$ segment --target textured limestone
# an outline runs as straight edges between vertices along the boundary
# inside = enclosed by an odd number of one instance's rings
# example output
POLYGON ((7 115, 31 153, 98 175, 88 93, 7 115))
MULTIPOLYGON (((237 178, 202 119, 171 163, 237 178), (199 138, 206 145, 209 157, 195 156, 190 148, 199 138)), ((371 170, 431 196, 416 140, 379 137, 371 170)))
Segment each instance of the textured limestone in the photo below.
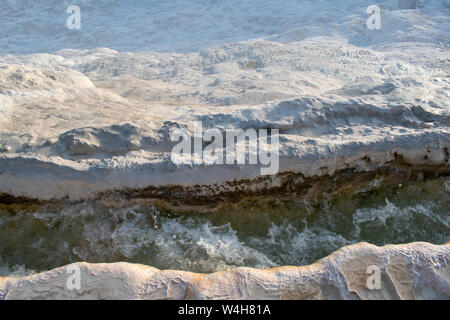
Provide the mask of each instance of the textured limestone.
POLYGON ((264 270, 248 268, 237 268, 233 270, 208 274, 197 274, 183 271, 161 270, 143 265, 124 263, 101 264, 77 263, 26 277, 10 278, 0 278, 0 298, 5 299, 450 299, 450 243, 439 245, 418 242, 402 245, 390 245, 379 247, 366 243, 361 243, 342 248, 331 255, 311 265, 301 267, 287 266, 264 270), (69 270, 75 266, 79 267, 81 278, 80 289, 68 290, 67 281, 73 272, 69 270), (377 266, 380 271, 380 289, 369 289, 367 285, 368 278, 374 275, 373 271, 367 272, 369 266, 377 266))

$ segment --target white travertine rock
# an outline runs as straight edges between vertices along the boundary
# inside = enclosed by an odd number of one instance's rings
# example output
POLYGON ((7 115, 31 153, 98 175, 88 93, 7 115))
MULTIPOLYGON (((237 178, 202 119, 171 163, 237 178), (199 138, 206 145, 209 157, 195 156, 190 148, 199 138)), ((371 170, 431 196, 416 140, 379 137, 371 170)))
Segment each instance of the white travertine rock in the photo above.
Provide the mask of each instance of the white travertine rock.
POLYGON ((170 140, 170 132, 175 128, 192 128, 194 121, 202 122, 204 129, 278 129, 280 133, 279 173, 295 172, 307 176, 333 175, 338 170, 370 171, 382 167, 398 155, 411 165, 448 166, 450 145, 449 32, 448 0, 421 1, 387 0, 382 3, 382 30, 370 30, 366 24, 366 8, 374 3, 370 0, 315 1, 285 0, 281 7, 274 1, 264 1, 258 5, 237 0, 215 1, 205 7, 204 1, 153 2, 151 10, 143 10, 142 0, 125 4, 117 0, 97 3, 83 7, 83 32, 70 32, 52 17, 61 15, 59 0, 36 1, 27 4, 28 15, 21 14, 23 7, 18 1, 1 1, 0 10, 5 18, 0 21, 0 38, 8 39, 0 48, 0 193, 45 200, 63 198, 79 199, 96 198, 99 194, 118 189, 135 189, 173 185, 190 186, 203 185, 203 191, 217 184, 222 187, 232 180, 252 180, 260 177, 262 165, 212 165, 207 161, 200 165, 183 165, 170 160, 175 143, 170 140))
POLYGON ((256 39, 208 49, 198 53, 174 55, 159 53, 125 53, 100 50, 68 50, 49 55, 0 56, 0 193, 43 199, 71 198, 76 199, 96 198, 101 193, 117 189, 136 189, 169 185, 223 185, 229 181, 259 178, 263 165, 205 165, 180 164, 172 161, 171 152, 176 143, 171 141, 170 134, 174 128, 185 128, 192 132, 194 122, 201 122, 204 129, 258 129, 270 128, 279 130, 279 172, 294 172, 309 176, 333 175, 336 171, 351 168, 358 172, 370 171, 382 167, 399 155, 411 165, 448 166, 450 121, 447 50, 436 49, 436 45, 417 43, 390 44, 389 50, 359 47, 338 39, 318 38, 290 43, 256 39))
POLYGON ((418 242, 407 244, 378 247, 367 243, 361 243, 342 248, 331 255, 311 265, 301 267, 287 266, 264 270, 248 268, 242 268, 209 274, 197 274, 189 272, 166 270, 162 271, 155 268, 137 264, 123 263, 101 264, 77 263, 26 277, 10 278, 0 278, 0 299, 7 299, 450 299, 450 243, 443 245, 434 245, 427 243, 418 242), (68 289, 67 282, 76 266, 80 271, 80 289, 68 289), (367 283, 377 274, 370 267, 380 270, 380 289, 369 289, 367 283))

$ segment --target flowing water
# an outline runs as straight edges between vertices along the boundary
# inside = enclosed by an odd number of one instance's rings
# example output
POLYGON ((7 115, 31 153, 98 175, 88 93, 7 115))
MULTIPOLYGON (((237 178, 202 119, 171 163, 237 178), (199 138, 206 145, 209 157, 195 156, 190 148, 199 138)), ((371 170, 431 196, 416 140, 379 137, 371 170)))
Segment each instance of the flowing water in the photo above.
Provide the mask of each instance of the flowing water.
POLYGON ((431 181, 416 183, 406 186, 384 187, 319 203, 314 205, 301 200, 281 201, 277 200, 262 204, 261 199, 250 199, 237 208, 210 214, 182 214, 159 210, 155 206, 117 201, 114 206, 102 201, 89 201, 53 206, 47 205, 36 208, 0 208, 0 275, 20 275, 46 270, 76 261, 99 262, 125 261, 149 265, 162 269, 179 269, 200 272, 211 272, 239 266, 264 268, 282 265, 303 265, 312 263, 343 246, 363 241, 378 245, 424 241, 440 244, 450 241, 450 178, 442 178, 431 181))

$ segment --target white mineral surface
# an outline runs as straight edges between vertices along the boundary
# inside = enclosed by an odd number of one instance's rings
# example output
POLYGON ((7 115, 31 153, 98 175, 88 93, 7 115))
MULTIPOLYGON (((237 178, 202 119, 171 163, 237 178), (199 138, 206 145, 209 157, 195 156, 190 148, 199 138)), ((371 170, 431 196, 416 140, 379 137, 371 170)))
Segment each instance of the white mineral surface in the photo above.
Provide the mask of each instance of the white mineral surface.
POLYGON ((25 277, 9 278, 0 278, 0 298, 5 299, 450 299, 450 245, 434 245, 418 242, 405 245, 390 245, 379 247, 365 243, 361 243, 342 248, 331 255, 309 266, 297 267, 289 266, 267 269, 238 268, 228 271, 209 274, 199 274, 181 271, 161 270, 143 265, 124 263, 101 264, 77 263, 25 277), (75 270, 79 270, 80 279, 79 288, 72 286, 77 283, 72 281, 75 270), (379 271, 380 283, 372 282, 375 269, 379 271))
POLYGON ((307 176, 332 173, 336 170, 351 167, 357 170, 370 170, 392 160, 396 151, 412 163, 444 164, 449 146, 449 42, 450 22, 448 1, 381 1, 381 30, 369 30, 366 25, 368 1, 286 1, 281 5, 275 1, 226 1, 197 1, 177 3, 156 2, 144 10, 138 1, 131 5, 116 1, 97 1, 95 6, 82 1, 82 29, 69 31, 64 24, 66 16, 58 17, 53 1, 4 1, 0 6, 6 19, 0 19, 1 33, 9 41, 1 48, 0 68, 0 192, 44 199, 65 197, 78 198, 94 197, 97 192, 128 187, 138 188, 171 184, 189 185, 221 183, 228 180, 258 177, 260 166, 242 165, 193 166, 173 163, 169 157, 173 146, 169 133, 176 127, 192 129, 193 121, 202 121, 204 129, 211 128, 272 128, 280 130, 280 171, 300 172, 307 176), (366 156, 372 159, 370 163, 360 160, 366 156), (20 15, 22 23, 13 23, 20 15))

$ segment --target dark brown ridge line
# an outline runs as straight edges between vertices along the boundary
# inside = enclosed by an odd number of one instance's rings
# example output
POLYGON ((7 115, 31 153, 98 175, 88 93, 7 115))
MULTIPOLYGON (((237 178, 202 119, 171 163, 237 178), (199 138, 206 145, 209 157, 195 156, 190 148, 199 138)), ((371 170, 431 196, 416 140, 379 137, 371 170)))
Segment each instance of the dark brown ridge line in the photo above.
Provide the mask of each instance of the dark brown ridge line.
MULTIPOLYGON (((359 171, 355 168, 349 168, 336 171, 333 175, 326 174, 318 176, 305 177, 302 173, 289 171, 279 173, 274 176, 261 176, 254 179, 242 179, 225 182, 221 184, 184 186, 179 185, 151 186, 142 189, 124 188, 99 193, 95 199, 102 200, 114 199, 131 200, 143 199, 148 200, 162 200, 171 206, 214 206, 228 202, 233 203, 240 200, 244 197, 254 197, 275 196, 294 197, 303 196, 309 199, 314 198, 320 200, 322 194, 333 194, 349 187, 363 187, 367 182, 377 178, 382 178, 384 184, 402 184, 433 179, 450 175, 450 165, 446 163, 434 165, 414 165, 406 162, 401 155, 396 154, 395 159, 382 166, 369 171, 359 171), (278 186, 272 186, 273 181, 277 181, 278 186), (255 190, 250 189, 255 186, 255 190)), ((85 200, 71 200, 67 197, 49 200, 42 200, 20 196, 15 196, 0 192, 0 205, 8 206, 13 205, 34 205, 55 204, 63 202, 77 203, 85 200)), ((362 158, 367 161, 371 159, 362 158)))
MULTIPOLYGON (((115 191, 119 195, 127 200, 138 199, 155 199, 164 200, 174 205, 203 206, 214 205, 227 202, 232 203, 239 201, 244 197, 283 196, 287 198, 303 196, 309 200, 315 199, 320 200, 324 195, 337 193, 348 187, 362 187, 375 178, 382 178, 384 184, 405 184, 413 182, 429 180, 450 175, 450 165, 426 165, 414 166, 405 163, 401 164, 397 161, 393 161, 382 167, 366 172, 357 171, 353 168, 339 170, 335 174, 307 177, 300 173, 292 172, 284 172, 277 175, 275 179, 280 180, 280 185, 275 187, 269 185, 275 177, 259 177, 253 180, 245 179, 225 183, 216 187, 207 185, 203 186, 199 185, 188 187, 176 186, 150 187, 142 189, 130 189, 115 191), (270 187, 251 190, 251 186, 266 183, 270 187), (218 190, 225 185, 229 186, 231 190, 218 190), (200 194, 205 190, 210 190, 208 194, 200 194)), ((106 193, 101 196, 108 197, 112 193, 106 193)))

